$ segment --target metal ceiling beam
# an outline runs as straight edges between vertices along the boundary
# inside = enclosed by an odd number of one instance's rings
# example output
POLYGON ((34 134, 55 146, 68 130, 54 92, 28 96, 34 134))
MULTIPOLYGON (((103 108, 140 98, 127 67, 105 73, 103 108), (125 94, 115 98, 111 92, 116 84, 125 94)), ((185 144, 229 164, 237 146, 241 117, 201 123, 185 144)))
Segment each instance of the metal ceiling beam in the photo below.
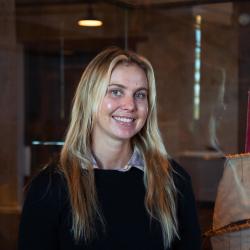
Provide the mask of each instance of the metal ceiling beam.
POLYGON ((190 7, 199 5, 203 5, 220 3, 237 2, 237 3, 241 2, 250 1, 248 0, 192 0, 188 1, 182 1, 174 2, 156 3, 146 4, 134 5, 133 7, 137 9, 159 9, 172 9, 177 8, 190 7))
POLYGON ((133 8, 133 5, 130 4, 123 1, 117 0, 52 0, 16 0, 16 7, 33 7, 50 6, 63 5, 86 4, 92 4, 105 3, 110 4, 123 8, 133 8))
POLYGON ((90 4, 105 3, 117 6, 118 7, 125 9, 169 9, 185 7, 189 7, 198 5, 211 4, 220 3, 235 2, 239 3, 240 2, 249 2, 250 0, 196 0, 171 2, 153 3, 137 4, 133 4, 124 0, 69 0, 35 0, 29 1, 31 0, 16 0, 16 7, 37 7, 53 5, 59 5, 90 4))

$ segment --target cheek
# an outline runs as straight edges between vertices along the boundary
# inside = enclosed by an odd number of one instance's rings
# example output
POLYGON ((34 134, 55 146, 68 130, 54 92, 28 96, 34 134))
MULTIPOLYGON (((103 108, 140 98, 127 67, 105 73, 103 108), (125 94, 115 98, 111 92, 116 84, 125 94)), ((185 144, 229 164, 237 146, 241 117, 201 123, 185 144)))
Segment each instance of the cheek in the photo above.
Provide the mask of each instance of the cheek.
POLYGON ((148 104, 143 104, 145 105, 141 105, 139 108, 139 112, 140 110, 141 116, 145 119, 146 119, 148 115, 148 104))
POLYGON ((146 108, 144 112, 145 120, 147 119, 148 115, 148 108, 146 108))
POLYGON ((110 102, 108 102, 107 105, 107 110, 110 110, 111 111, 113 107, 112 103, 110 102))
POLYGON ((105 110, 108 112, 110 112, 114 110, 114 104, 112 100, 108 100, 106 99, 105 101, 105 98, 102 104, 102 108, 103 112, 105 110))

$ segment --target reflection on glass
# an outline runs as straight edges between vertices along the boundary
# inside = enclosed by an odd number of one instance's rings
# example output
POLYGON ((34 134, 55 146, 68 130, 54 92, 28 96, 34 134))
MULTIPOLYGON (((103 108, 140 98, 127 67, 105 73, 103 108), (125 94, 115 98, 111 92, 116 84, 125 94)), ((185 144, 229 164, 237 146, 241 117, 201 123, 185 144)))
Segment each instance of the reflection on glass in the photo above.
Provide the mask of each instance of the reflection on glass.
POLYGON ((201 62, 200 58, 201 52, 201 23, 202 17, 199 15, 196 16, 195 25, 195 58, 194 69, 195 67, 194 74, 194 90, 193 109, 193 117, 195 120, 199 120, 200 116, 200 78, 201 62))
POLYGON ((58 146, 64 145, 64 142, 62 141, 39 141, 33 140, 32 143, 32 145, 46 145, 44 146, 51 145, 60 145, 58 146))

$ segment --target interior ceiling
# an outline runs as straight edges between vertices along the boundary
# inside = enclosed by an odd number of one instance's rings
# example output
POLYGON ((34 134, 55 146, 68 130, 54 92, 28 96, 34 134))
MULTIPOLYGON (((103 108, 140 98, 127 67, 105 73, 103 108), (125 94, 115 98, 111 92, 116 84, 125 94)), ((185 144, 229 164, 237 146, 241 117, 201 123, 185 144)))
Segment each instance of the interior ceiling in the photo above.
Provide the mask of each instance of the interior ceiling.
POLYGON ((93 3, 91 4, 100 3, 105 3, 119 6, 123 8, 171 8, 189 6, 204 4, 220 3, 231 2, 235 2, 240 0, 16 0, 16 4, 18 7, 31 6, 51 5, 60 4, 82 4, 87 3, 85 4, 93 3))

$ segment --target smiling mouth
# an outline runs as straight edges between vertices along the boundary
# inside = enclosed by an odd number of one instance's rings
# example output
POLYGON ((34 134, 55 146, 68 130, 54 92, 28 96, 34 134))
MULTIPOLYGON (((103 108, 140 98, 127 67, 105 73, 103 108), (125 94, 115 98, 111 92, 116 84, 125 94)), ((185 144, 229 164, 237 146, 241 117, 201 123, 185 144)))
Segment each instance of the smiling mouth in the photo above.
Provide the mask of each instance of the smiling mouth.
POLYGON ((135 119, 134 118, 124 117, 116 116, 112 116, 116 121, 126 123, 131 123, 135 121, 135 119))

